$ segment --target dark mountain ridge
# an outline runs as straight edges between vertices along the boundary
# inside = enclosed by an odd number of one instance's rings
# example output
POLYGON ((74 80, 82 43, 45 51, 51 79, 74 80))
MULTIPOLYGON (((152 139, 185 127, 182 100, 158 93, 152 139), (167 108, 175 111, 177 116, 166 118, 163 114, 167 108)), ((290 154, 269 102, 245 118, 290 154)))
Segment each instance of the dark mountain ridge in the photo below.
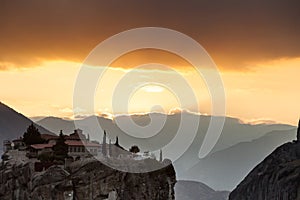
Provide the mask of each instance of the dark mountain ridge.
POLYGON ((250 172, 242 182, 238 185, 236 189, 231 192, 229 199, 232 200, 277 200, 300 200, 300 131, 300 121, 299 125, 297 137, 298 140, 290 142, 284 144, 279 147, 268 156, 250 172))
MULTIPOLYGON (((31 123, 33 123, 30 119, 19 113, 14 110, 6 105, 0 102, 0 139, 1 143, 0 146, 2 150, 3 140, 10 140, 18 138, 23 135, 27 128, 31 123)), ((52 132, 39 125, 35 123, 34 123, 37 128, 39 129, 40 133, 45 134, 53 134, 52 132)))

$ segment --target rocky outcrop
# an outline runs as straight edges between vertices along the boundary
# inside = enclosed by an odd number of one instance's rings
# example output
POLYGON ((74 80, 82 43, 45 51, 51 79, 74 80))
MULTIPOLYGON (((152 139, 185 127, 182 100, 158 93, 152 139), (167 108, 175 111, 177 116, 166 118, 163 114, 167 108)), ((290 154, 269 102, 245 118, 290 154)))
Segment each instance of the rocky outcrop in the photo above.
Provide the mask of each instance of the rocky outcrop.
MULTIPOLYGON (((166 165, 162 168, 156 171, 145 173, 131 173, 119 171, 111 168, 96 160, 92 160, 84 163, 76 162, 66 170, 61 166, 53 166, 42 172, 33 172, 33 163, 29 163, 7 166, 3 165, 0 170, 0 200, 40 200, 44 199, 51 200, 65 200, 69 199, 84 200, 102 200, 106 199, 113 200, 133 200, 137 199, 140 200, 144 199, 155 200, 170 200, 175 199, 174 194, 174 188, 176 181, 175 172, 172 165, 166 165)), ((155 159, 150 161, 159 164, 155 159)), ((140 168, 144 166, 139 163, 140 168)))
POLYGON ((232 200, 299 200, 300 198, 300 141, 296 141, 292 143, 287 143, 283 145, 278 148, 272 153, 262 162, 250 172, 250 173, 238 186, 230 195, 229 199, 232 200))

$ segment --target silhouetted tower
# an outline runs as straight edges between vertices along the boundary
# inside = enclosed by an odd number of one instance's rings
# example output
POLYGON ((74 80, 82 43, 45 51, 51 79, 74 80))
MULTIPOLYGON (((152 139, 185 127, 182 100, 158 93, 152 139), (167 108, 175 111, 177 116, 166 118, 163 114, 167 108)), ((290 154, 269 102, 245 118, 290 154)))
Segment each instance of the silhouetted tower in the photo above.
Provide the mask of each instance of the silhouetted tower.
POLYGON ((160 149, 160 155, 159 162, 162 162, 163 158, 162 153, 162 149, 160 149))
POLYGON ((117 135, 115 145, 118 146, 119 146, 119 140, 117 135))
POLYGON ((112 156, 112 149, 111 138, 109 141, 109 152, 108 153, 111 158, 112 156))
POLYGON ((297 141, 300 142, 300 118, 299 120, 297 132, 297 141))
POLYGON ((103 156, 107 156, 106 141, 106 131, 104 130, 103 138, 102 147, 102 152, 103 156))

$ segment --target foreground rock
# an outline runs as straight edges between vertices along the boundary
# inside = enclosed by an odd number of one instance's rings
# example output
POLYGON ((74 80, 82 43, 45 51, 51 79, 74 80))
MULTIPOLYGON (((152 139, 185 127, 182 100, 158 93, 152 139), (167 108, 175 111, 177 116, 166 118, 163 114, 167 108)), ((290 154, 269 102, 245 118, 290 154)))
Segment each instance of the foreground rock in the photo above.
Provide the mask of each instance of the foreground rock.
POLYGON ((299 200, 300 198, 300 141, 291 143, 287 143, 283 145, 278 148, 272 153, 249 174, 238 186, 230 195, 229 199, 232 200, 299 200))
MULTIPOLYGON (((42 172, 34 172, 33 167, 33 163, 30 162, 10 165, 9 162, 1 166, 0 173, 0 200, 38 200, 42 199, 53 200, 65 200, 69 199, 84 200, 101 200, 105 199, 114 200, 124 199, 137 200, 147 199, 152 200, 170 200, 175 199, 174 194, 174 186, 176 182, 175 172, 172 165, 166 165, 161 169, 156 171, 145 173, 133 173, 123 172, 110 168, 98 161, 94 160, 83 163, 78 162, 71 165, 67 171, 61 166, 53 166, 42 172)), ((152 162, 159 163, 155 160, 147 161, 147 163, 152 162)))

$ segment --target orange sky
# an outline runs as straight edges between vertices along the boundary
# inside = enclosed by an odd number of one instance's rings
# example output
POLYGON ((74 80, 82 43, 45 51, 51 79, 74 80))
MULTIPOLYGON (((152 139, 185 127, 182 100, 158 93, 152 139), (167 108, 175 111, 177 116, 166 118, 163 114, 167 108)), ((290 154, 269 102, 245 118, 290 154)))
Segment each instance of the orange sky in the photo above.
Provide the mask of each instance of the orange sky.
MULTIPOLYGON (((300 108, 300 95, 298 91, 300 68, 300 17, 298 1, 236 1, 230 0, 225 2, 213 1, 144 1, 111 1, 107 2, 94 0, 37 1, 39 0, 17 1, 1 0, 0 5, 0 87, 1 95, 0 100, 28 116, 43 116, 48 115, 72 117, 72 98, 75 80, 80 66, 84 59, 95 46, 105 39, 122 31, 138 27, 150 26, 171 28, 188 35, 199 42, 207 51, 218 66, 223 80, 226 93, 226 105, 227 115, 238 117, 246 121, 253 121, 263 119, 294 124, 298 121, 300 108)), ((133 67, 142 63, 155 62, 167 64, 177 70, 188 80, 196 94, 200 106, 191 105, 189 109, 209 114, 211 107, 210 96, 201 79, 191 72, 189 64, 175 56, 164 52, 154 51, 145 51, 127 54, 114 63, 106 78, 105 93, 101 90, 97 91, 95 99, 97 112, 111 112, 110 97, 115 82, 125 73, 133 67)), ((165 89, 155 85, 142 88, 133 95, 129 107, 130 112, 146 112, 151 110, 151 106, 159 104, 167 111, 179 106, 175 96, 165 89)), ((157 76, 163 77, 166 72, 162 70, 157 76)))

